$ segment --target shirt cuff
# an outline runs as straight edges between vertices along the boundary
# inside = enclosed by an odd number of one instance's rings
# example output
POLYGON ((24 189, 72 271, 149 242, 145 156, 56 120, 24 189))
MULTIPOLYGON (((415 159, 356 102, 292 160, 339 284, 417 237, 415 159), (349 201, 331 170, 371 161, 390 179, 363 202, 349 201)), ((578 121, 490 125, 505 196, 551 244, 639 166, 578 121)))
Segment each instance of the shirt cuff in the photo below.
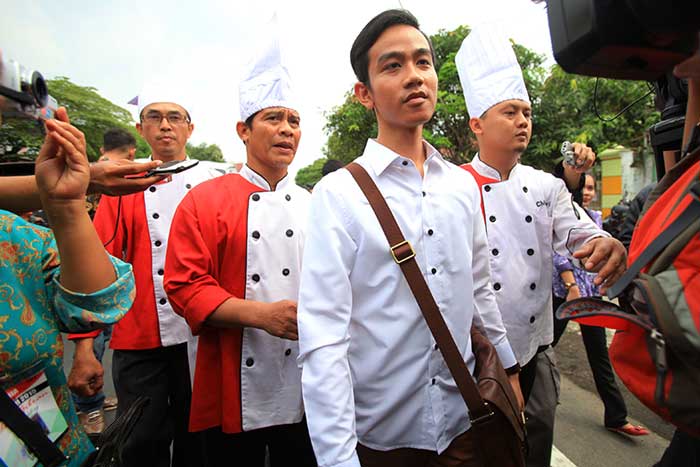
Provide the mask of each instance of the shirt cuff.
POLYGON ((517 360, 507 339, 504 340, 498 344, 494 346, 504 368, 510 368, 517 364, 518 364, 517 360))
POLYGON ((348 460, 339 463, 333 464, 319 464, 319 467, 361 467, 358 456, 355 450, 352 455, 348 460))
POLYGON ((96 338, 103 331, 101 330, 95 330, 90 332, 84 333, 71 333, 66 336, 70 340, 77 340, 85 338, 96 338))

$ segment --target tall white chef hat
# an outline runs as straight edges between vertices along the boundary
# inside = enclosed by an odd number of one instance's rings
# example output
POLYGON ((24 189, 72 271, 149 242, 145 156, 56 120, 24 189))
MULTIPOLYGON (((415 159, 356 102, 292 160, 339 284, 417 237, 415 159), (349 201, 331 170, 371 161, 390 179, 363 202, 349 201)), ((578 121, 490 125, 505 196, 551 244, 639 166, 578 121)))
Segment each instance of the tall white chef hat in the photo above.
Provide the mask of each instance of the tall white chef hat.
POLYGON ((290 75, 282 60, 282 54, 280 49, 279 30, 276 14, 265 29, 268 34, 261 50, 250 62, 239 86, 239 97, 241 120, 244 121, 260 110, 271 107, 283 107, 298 110, 298 102, 293 90, 290 75))
POLYGON ((182 86, 175 82, 171 81, 152 81, 145 84, 137 97, 128 102, 137 104, 139 116, 144 108, 151 104, 158 103, 174 103, 184 108, 192 120, 193 105, 187 97, 182 86))
POLYGON ((520 68, 510 41, 497 28, 489 27, 475 27, 464 40, 455 58, 457 68, 463 90, 468 111, 470 117, 480 117, 492 106, 507 100, 516 99, 530 103, 530 101, 520 68))

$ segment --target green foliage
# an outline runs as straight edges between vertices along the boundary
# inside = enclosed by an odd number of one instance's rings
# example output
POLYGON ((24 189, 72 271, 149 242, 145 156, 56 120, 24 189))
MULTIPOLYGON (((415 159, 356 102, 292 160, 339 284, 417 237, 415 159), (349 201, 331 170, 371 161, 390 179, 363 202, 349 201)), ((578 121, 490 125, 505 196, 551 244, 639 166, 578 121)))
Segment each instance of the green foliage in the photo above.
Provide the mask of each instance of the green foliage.
POLYGON ((329 137, 323 151, 328 159, 336 159, 347 164, 362 154, 367 139, 377 136, 377 124, 373 113, 360 104, 352 92, 348 92, 343 103, 326 115, 327 119, 325 129, 329 137))
MULTIPOLYGON (((66 107, 72 124, 85 134, 88 158, 93 162, 99 158, 104 132, 112 128, 121 128, 130 132, 135 136, 137 145, 135 158, 145 158, 150 156, 151 150, 147 143, 137 132, 131 114, 125 109, 114 104, 100 95, 94 87, 82 86, 72 83, 66 76, 47 81, 49 92, 58 102, 60 106, 66 107)), ((0 133, 0 159, 10 159, 2 153, 13 154, 23 148, 27 148, 24 157, 35 158, 44 138, 37 122, 13 118, 4 120, 0 133)), ((225 162, 221 149, 215 144, 202 143, 196 146, 187 144, 188 155, 194 159, 225 162)))
MULTIPOLYGON (((72 83, 66 76, 47 81, 49 92, 67 111, 72 123, 85 134, 88 158, 92 161, 96 160, 100 155, 99 149, 102 145, 102 137, 105 131, 111 128, 122 128, 133 133, 140 140, 135 131, 131 114, 126 110, 116 105, 99 95, 94 87, 80 86, 72 83)), ((27 155, 32 158, 36 157, 43 140, 43 135, 37 129, 37 122, 13 119, 4 123, 0 135, 0 145, 11 140, 14 152, 24 147, 28 148, 27 155)), ((141 140, 140 148, 146 144, 141 140)), ((146 154, 151 152, 146 148, 146 154)))
MULTIPOLYGON (((468 115, 454 58, 463 40, 468 34, 470 30, 468 26, 461 26, 452 31, 441 30, 431 38, 436 57, 435 64, 439 80, 439 88, 435 114, 424 130, 424 138, 454 162, 459 163, 467 162, 476 151, 476 143, 468 125, 468 115)), ((328 139, 324 152, 327 157, 348 163, 361 154, 368 138, 375 137, 377 133, 376 120, 371 112, 367 110, 357 101, 352 92, 347 92, 343 104, 331 110, 326 116, 327 120, 325 130, 328 135, 328 139)), ((542 65, 544 57, 526 48, 516 44, 515 48, 517 56, 525 70, 526 84, 534 96, 538 93, 544 76, 542 65)))
POLYGON ((310 189, 322 178, 322 168, 329 158, 319 158, 310 165, 299 170, 295 178, 295 182, 296 184, 305 188, 310 189))
MULTIPOLYGON (((596 116, 593 103, 596 78, 568 74, 558 66, 553 66, 547 79, 543 84, 540 96, 533 106, 534 127, 532 140, 527 152, 523 155, 523 161, 548 170, 560 156, 559 148, 562 141, 567 140, 584 143, 591 146, 598 154, 607 148, 620 144, 637 152, 644 151, 646 130, 659 120, 660 114, 654 109, 652 94, 629 109, 618 118, 610 122, 604 122, 596 116)), ((649 92, 648 82, 640 82, 600 79, 597 94, 597 108, 603 118, 609 119, 629 104, 649 92)))
POLYGON ((212 144, 208 145, 205 143, 201 143, 197 146, 187 143, 186 150, 188 156, 193 159, 217 162, 225 162, 222 151, 217 144, 212 144))

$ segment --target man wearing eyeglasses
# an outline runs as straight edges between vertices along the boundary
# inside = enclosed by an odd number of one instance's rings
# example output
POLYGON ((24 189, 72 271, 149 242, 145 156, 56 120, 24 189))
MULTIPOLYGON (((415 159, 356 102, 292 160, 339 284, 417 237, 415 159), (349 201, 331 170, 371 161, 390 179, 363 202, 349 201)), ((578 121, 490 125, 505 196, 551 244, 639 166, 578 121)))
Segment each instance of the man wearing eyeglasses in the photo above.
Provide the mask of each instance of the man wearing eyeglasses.
MULTIPOLYGON (((102 197, 94 221, 96 229, 109 252, 133 265, 136 282, 136 297, 131 310, 113 330, 110 348, 114 349, 112 372, 119 404, 117 416, 126 411, 140 394, 151 399, 125 445, 123 464, 131 466, 170 466, 172 448, 172 466, 199 466, 202 461, 201 444, 187 429, 191 398, 191 376, 196 348, 196 341, 184 319, 174 313, 163 288, 163 278, 168 235, 176 207, 191 188, 222 173, 211 165, 201 162, 196 167, 175 175, 141 193, 119 197, 102 197)), ((173 86, 154 84, 145 88, 138 96, 139 120, 135 127, 151 148, 151 159, 165 162, 187 159, 186 144, 194 129, 190 113, 191 108, 173 86)), ((90 351, 80 352, 75 358, 94 358, 89 337, 76 345, 77 349, 89 347, 90 351)))

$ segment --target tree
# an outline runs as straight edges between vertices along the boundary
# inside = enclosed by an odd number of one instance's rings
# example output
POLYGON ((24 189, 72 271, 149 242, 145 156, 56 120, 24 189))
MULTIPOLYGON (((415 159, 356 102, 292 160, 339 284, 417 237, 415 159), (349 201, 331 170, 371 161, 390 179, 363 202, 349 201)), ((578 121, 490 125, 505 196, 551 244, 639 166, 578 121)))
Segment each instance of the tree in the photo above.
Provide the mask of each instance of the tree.
POLYGON ((328 160, 328 158, 319 158, 311 164, 299 170, 295 178, 295 183, 298 185, 308 189, 312 188, 322 177, 322 169, 324 165, 328 160))
MULTIPOLYGON (((462 163, 468 161, 476 151, 476 144, 468 125, 468 115, 454 58, 463 40, 468 34, 470 30, 468 26, 461 26, 452 31, 441 30, 431 38, 435 55, 435 67, 439 80, 439 85, 435 116, 425 125, 424 136, 427 140, 455 163, 462 163)), ((346 163, 360 155, 368 138, 375 137, 377 133, 376 120, 371 112, 367 110, 357 101, 352 92, 348 92, 345 96, 343 104, 332 109, 326 116, 327 120, 325 128, 329 138, 323 152, 327 157, 340 160, 346 163)), ((545 71, 542 66, 545 57, 515 43, 515 52, 524 70, 525 81, 532 96, 537 96, 540 91, 545 71)))
POLYGON ((562 142, 566 140, 586 143, 599 153, 605 149, 619 144, 638 152, 644 151, 645 146, 646 130, 659 120, 660 114, 654 109, 652 93, 612 121, 602 121, 595 113, 594 100, 601 116, 608 120, 626 106, 649 92, 649 83, 641 82, 600 79, 596 94, 596 78, 570 74, 555 65, 543 85, 540 97, 533 105, 534 124, 533 137, 527 152, 523 156, 524 162, 529 163, 535 159, 544 170, 550 168, 560 155, 559 148, 562 142))
MULTIPOLYGON (((143 140, 136 133, 131 115, 128 111, 114 104, 100 95, 93 87, 76 85, 64 76, 47 81, 49 92, 58 102, 60 106, 66 107, 72 123, 85 134, 88 158, 93 161, 100 157, 99 149, 102 145, 102 137, 105 131, 111 128, 122 128, 129 131, 137 137, 137 154, 145 155, 149 154, 150 150, 143 140)), ((38 122, 27 120, 12 119, 4 123, 0 133, 0 145, 5 144, 13 147, 8 152, 15 152, 20 149, 27 147, 26 155, 32 158, 36 156, 44 138, 39 130, 38 122)))
POLYGON ((207 145, 206 143, 201 143, 197 146, 187 143, 186 150, 188 156, 193 159, 217 162, 226 162, 223 156, 223 152, 218 145, 214 144, 207 145))

